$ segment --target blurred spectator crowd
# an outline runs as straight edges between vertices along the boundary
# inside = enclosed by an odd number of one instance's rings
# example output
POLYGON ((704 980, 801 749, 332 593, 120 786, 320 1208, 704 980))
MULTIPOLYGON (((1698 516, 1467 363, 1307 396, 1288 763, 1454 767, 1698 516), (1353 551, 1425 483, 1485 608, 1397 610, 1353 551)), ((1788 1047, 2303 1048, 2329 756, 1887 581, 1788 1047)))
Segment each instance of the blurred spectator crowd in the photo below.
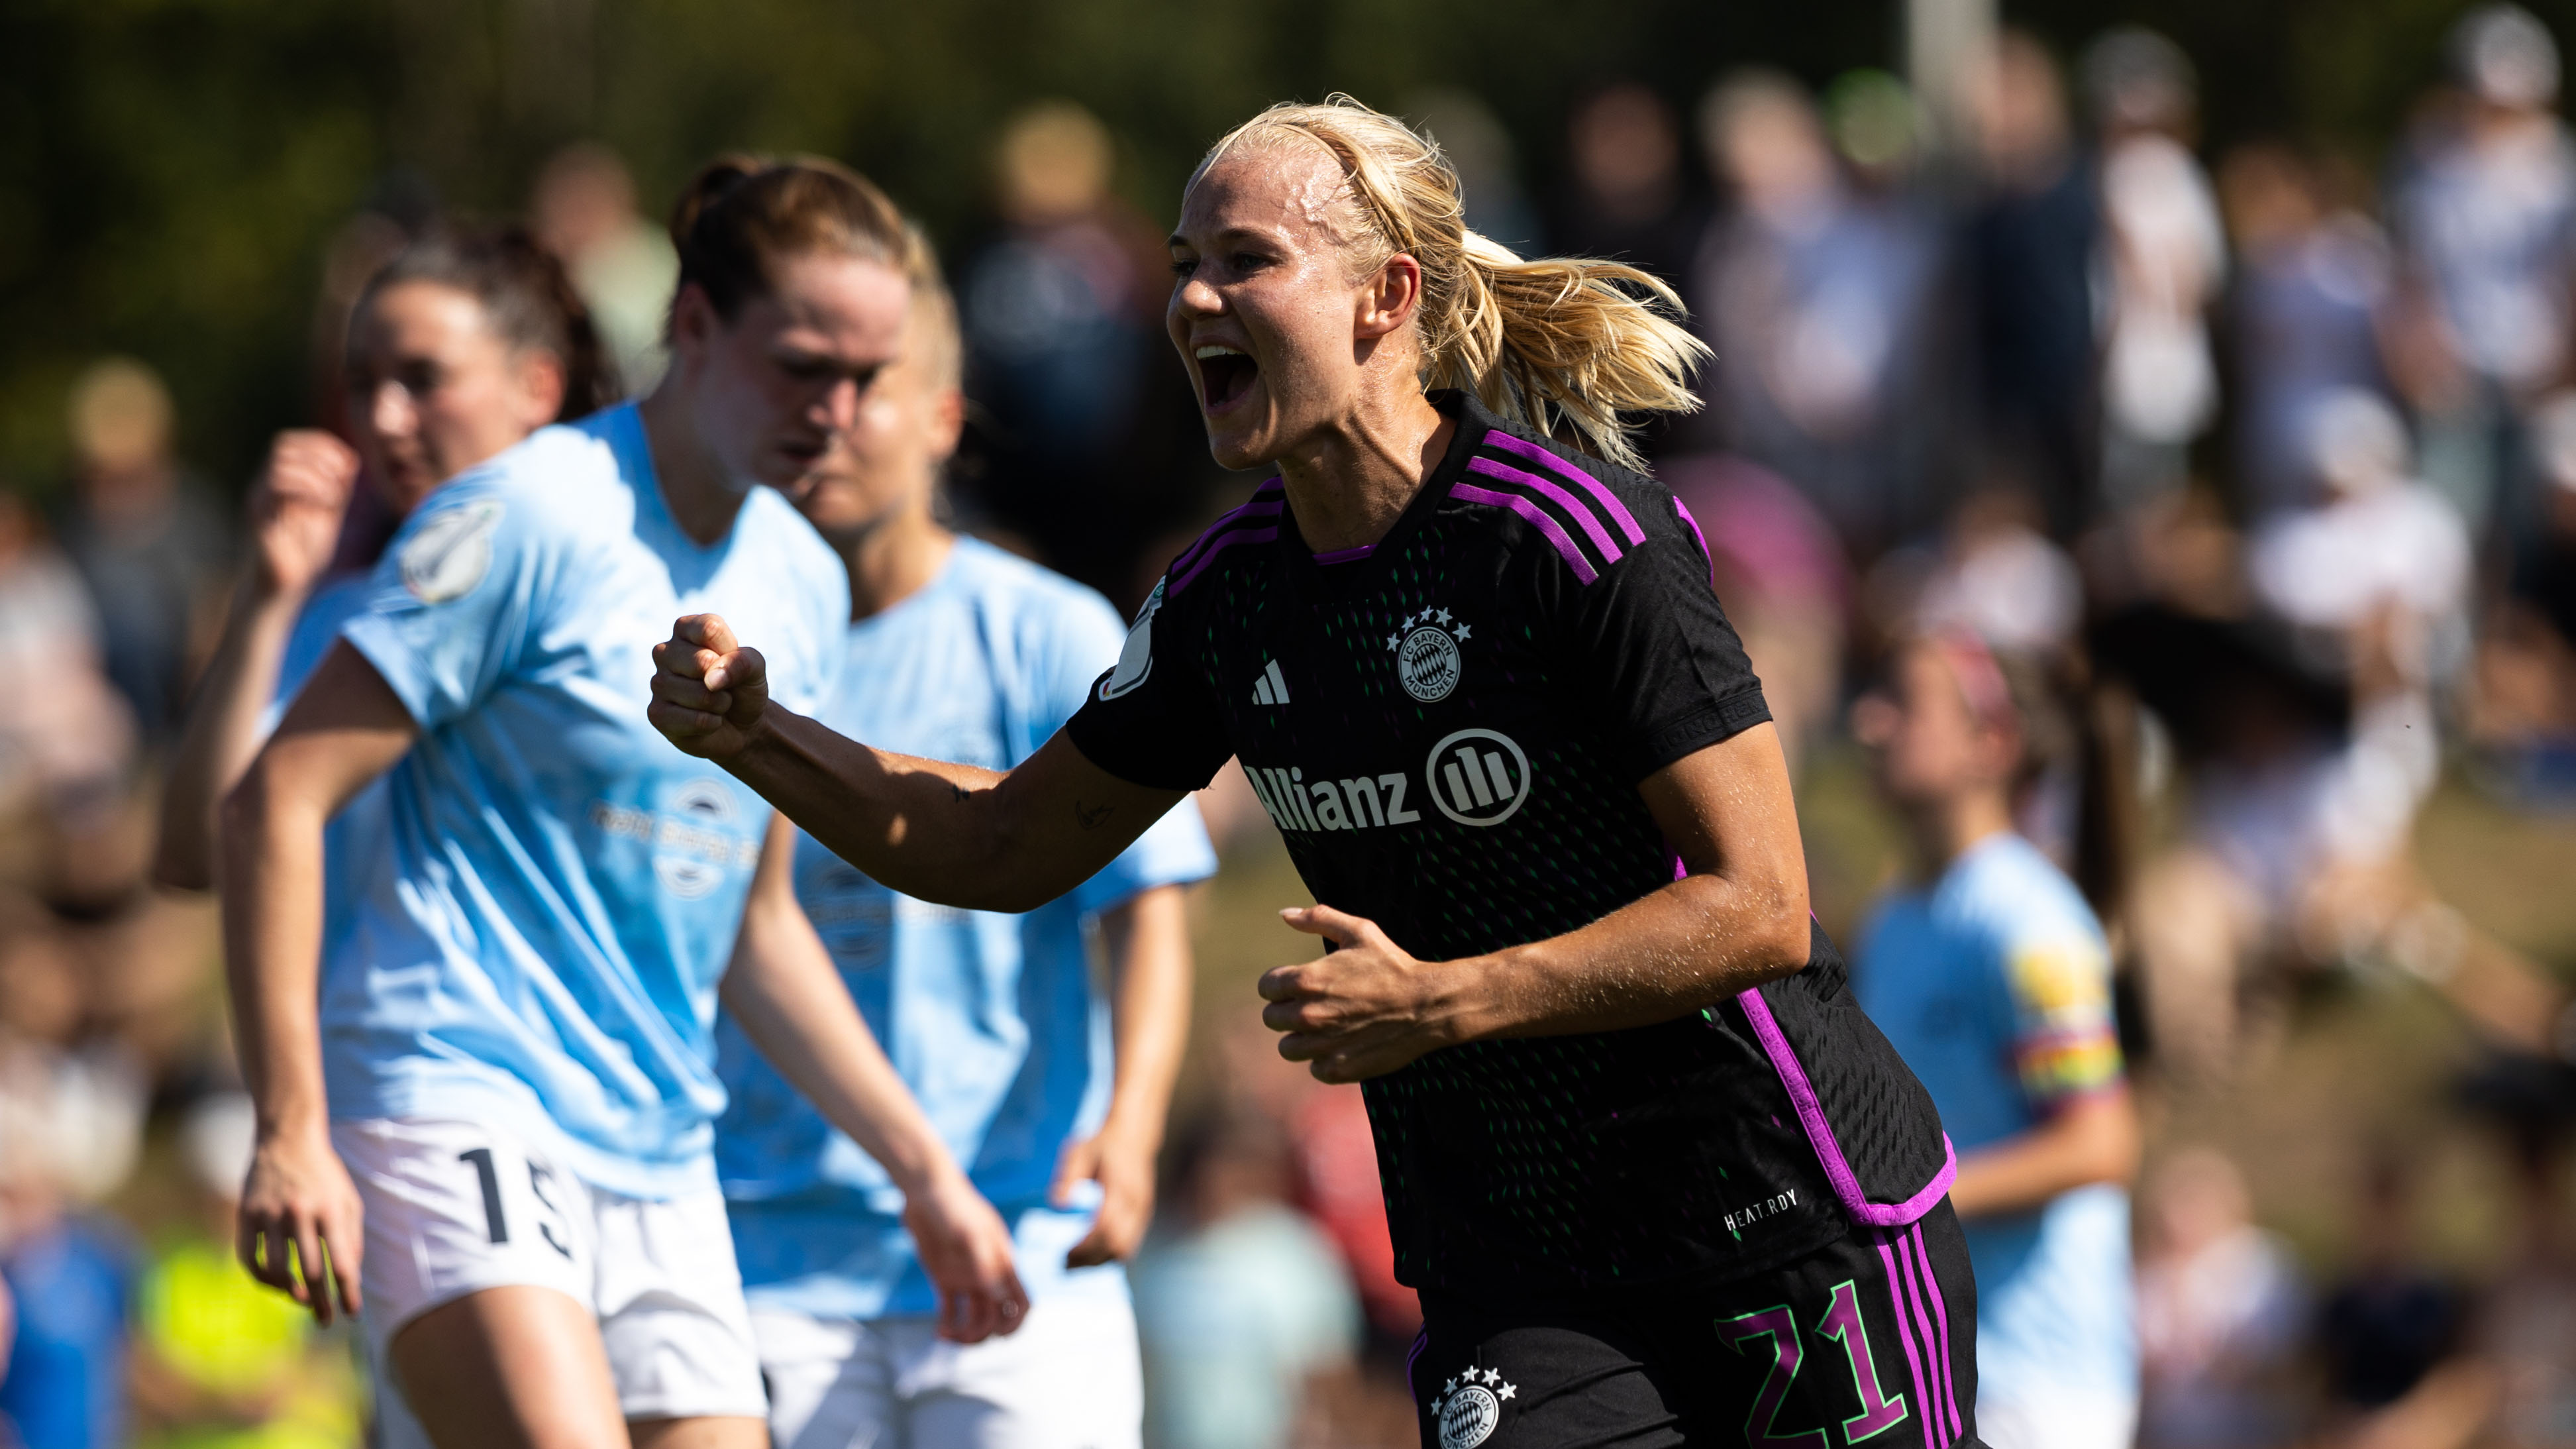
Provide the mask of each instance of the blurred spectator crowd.
MULTIPOLYGON (((2446 777, 2532 815, 2576 813, 2576 140, 2561 119, 2557 41, 2527 12, 2491 5, 2454 29, 2445 74, 2383 158, 2262 139, 2205 151, 2190 57, 2155 33, 2122 29, 2066 58, 2008 31, 1982 61, 1959 117, 1930 117, 1894 75, 1858 70, 1821 88, 1760 68, 1722 76, 1687 114, 1639 84, 1598 86, 1567 117, 1562 178, 1528 178, 1501 123, 1463 90, 1404 98, 1466 178, 1470 224, 1517 250, 1619 256, 1671 282, 1714 351, 1701 413, 1652 434, 1658 472, 1704 524, 1719 582, 1799 769, 1847 755, 1845 708, 1905 636, 1951 628, 2084 681, 2095 727, 2127 763, 2120 799, 2076 801, 2071 782, 2041 780, 2021 828, 2075 869, 2077 810, 2111 812, 2117 859, 2089 863, 2119 959, 2123 1029, 2152 1130, 2136 1225, 2146 1445, 2576 1445, 2576 1237, 2564 1151, 2576 1113, 2576 1024, 2554 963, 2529 961, 2445 901, 2414 863, 2417 814, 2446 777), (2350 1261, 2304 1262, 2258 1220, 2240 1163, 2154 1126, 2239 1091, 2279 1051, 2301 995, 2353 980, 2429 994, 2457 1013, 2484 1054, 2456 1095, 2515 1190, 2492 1282, 2466 1283, 2428 1264, 2415 1209, 2419 1156, 2393 1142, 2349 1184, 2350 1261)), ((146 365, 112 357, 82 375, 66 400, 74 470, 49 507, 0 490, 0 865, 0 1446, 353 1444, 366 1417, 356 1360, 232 1266, 230 1213, 251 1131, 226 1052, 211 906, 147 884, 158 774, 241 565, 223 490, 187 466, 170 392, 146 365)), ((969 354, 972 438, 950 481, 956 520, 1134 604, 1168 556, 1241 488, 1207 465, 1186 383, 1159 334, 1168 279, 1156 225, 1117 196, 1112 135, 1075 105, 1025 110, 995 145, 990 229, 953 253, 969 354)), ((1169 1449, 1412 1442, 1400 1371, 1418 1314, 1392 1267, 1358 1092, 1316 1087, 1230 1018, 1202 1034, 1198 1100, 1174 1134, 1161 1222, 1133 1272, 1149 1374, 1149 1443, 1169 1449)), ((586 295, 629 386, 650 388, 675 259, 615 153, 586 143, 539 171, 526 220, 586 295)), ((341 417, 341 332, 366 276, 440 215, 418 181, 393 177, 329 243, 313 328, 316 421, 341 417)), ((343 547, 364 557, 390 528, 357 490, 343 547)), ((1209 823, 1247 849, 1260 814, 1217 790, 1209 823)))

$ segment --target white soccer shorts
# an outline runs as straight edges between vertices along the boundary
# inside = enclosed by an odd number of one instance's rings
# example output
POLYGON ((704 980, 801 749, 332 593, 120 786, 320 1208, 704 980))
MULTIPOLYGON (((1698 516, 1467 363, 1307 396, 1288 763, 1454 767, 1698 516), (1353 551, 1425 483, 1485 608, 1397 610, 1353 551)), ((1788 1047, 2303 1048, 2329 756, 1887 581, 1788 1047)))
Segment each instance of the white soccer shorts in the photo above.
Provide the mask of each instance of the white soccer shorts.
POLYGON ((1123 1296, 1103 1295, 1040 1299, 1017 1332, 967 1347, 939 1340, 929 1316, 899 1316, 859 1321, 755 1309, 752 1324, 772 1396, 770 1426, 776 1449, 1139 1449, 1143 1398, 1134 1311, 1123 1296))
POLYGON ((635 1199, 591 1186, 506 1132, 474 1123, 412 1119, 335 1121, 333 1143, 356 1184, 365 1210, 362 1320, 381 1389, 381 1412, 387 1449, 429 1443, 400 1402, 384 1351, 398 1330, 425 1311, 486 1288, 526 1285, 555 1289, 589 1308, 596 1317, 623 1411, 629 1419, 713 1416, 765 1417, 767 1405, 721 1193, 714 1188, 668 1200, 635 1199))
POLYGON ((1978 1434, 1991 1449, 2129 1449, 2139 1413, 2136 1396, 2109 1390, 2092 1392, 2070 1391, 2019 1400, 2002 1401, 1981 1393, 1976 1408, 1978 1434))

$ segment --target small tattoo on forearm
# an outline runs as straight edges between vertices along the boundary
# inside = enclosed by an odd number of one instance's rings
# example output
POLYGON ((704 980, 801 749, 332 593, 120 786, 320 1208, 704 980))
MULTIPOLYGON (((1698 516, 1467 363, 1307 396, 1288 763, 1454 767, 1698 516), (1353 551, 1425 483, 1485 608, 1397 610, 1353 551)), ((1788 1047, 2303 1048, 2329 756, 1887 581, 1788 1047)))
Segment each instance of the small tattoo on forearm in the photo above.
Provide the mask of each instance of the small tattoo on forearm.
POLYGON ((1097 828, 1113 811, 1114 807, 1108 803, 1094 807, 1077 800, 1074 805, 1074 813, 1080 827, 1087 831, 1097 828))

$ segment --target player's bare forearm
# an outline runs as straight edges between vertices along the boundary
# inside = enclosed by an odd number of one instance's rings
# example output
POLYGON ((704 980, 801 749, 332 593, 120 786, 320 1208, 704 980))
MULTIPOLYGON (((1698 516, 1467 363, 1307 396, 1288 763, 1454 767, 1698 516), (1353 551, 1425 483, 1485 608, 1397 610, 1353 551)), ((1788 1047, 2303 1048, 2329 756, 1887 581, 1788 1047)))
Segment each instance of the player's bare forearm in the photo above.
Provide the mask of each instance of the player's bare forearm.
POLYGON ((258 1108, 263 1134, 320 1127, 325 1119, 320 1072, 316 994, 323 918, 324 828, 331 817, 407 752, 418 732, 409 714, 372 666, 344 641, 327 656, 277 731, 226 798, 221 814, 223 934, 244 1074, 258 1108))
POLYGON ((1772 908, 1746 908, 1719 879, 1697 877, 1672 884, 1580 931, 1491 954, 1444 961, 1420 961, 1395 944, 1376 923, 1322 905, 1282 912, 1288 926, 1333 941, 1335 948, 1322 958, 1275 968, 1260 980, 1264 1025, 1283 1034, 1280 1049, 1289 1060, 1306 1061, 1322 1081, 1358 1081, 1399 1069, 1426 1053, 1467 1041, 1610 1031, 1665 1022, 1801 968, 1807 954, 1803 936, 1794 947, 1772 908))
POLYGON ((2126 1183, 2135 1175, 2140 1151, 2140 1130, 2133 1101, 2124 1083, 2066 1101, 2049 1117, 2027 1130, 1961 1155, 1951 1199, 1958 1214, 1967 1217, 2034 1210, 2067 1191, 2097 1183, 2126 1183))
POLYGON ((1182 893, 1177 885, 1150 889, 1101 915, 1100 926, 1110 964, 1115 1063, 1111 1101, 1103 1126, 1092 1137, 1069 1145, 1059 1161, 1052 1201, 1069 1206, 1074 1185, 1088 1179, 1100 1185, 1099 1207, 1089 1233, 1066 1254, 1066 1267, 1080 1269, 1128 1257, 1137 1249, 1152 1215, 1155 1165, 1186 1036, 1191 968, 1182 893))
POLYGON ((278 671, 303 595, 257 591, 247 580, 239 590, 221 640, 204 673, 167 777, 153 873, 158 884, 175 889, 203 891, 215 885, 220 804, 257 752, 259 721, 275 688, 278 671))
POLYGON ((1805 967, 1810 946, 1806 880, 1795 815, 1776 738, 1765 724, 1680 760, 1641 783, 1645 803, 1690 873, 1573 932, 1480 956, 1444 961, 1419 961, 1374 923, 1324 905, 1286 911, 1287 925, 1331 940, 1336 948, 1324 958, 1276 968, 1261 979, 1265 1025, 1283 1034, 1281 1053, 1329 1081, 1353 1081, 1393 1071, 1433 1050, 1471 1040, 1611 1031, 1669 1021, 1805 967))
POLYGON ((774 821, 721 993, 728 1012, 782 1075, 886 1169, 905 1197, 904 1221, 940 1298, 941 1336, 965 1343, 1017 1329, 1028 1301, 1014 1270, 1011 1232, 943 1142, 859 1013, 822 942, 795 897, 792 883, 793 829, 783 816, 774 821))
POLYGON ((812 719, 771 704, 723 765, 835 853, 891 889, 925 900, 966 908, 1016 912, 1032 909, 1073 888, 1109 862, 1178 800, 1180 794, 1135 786, 1096 769, 1060 733, 1019 768, 1008 773, 881 751, 840 735, 812 719))
POLYGON ((720 995, 728 1011, 774 1068, 877 1161, 909 1196, 922 1191, 935 1177, 960 1171, 855 1006, 825 948, 792 894, 793 828, 781 817, 772 830, 720 995))
POLYGON ((1186 1043, 1191 996, 1192 972, 1184 894, 1180 886, 1162 886, 1145 891, 1103 916, 1101 924, 1111 969, 1114 1057, 1114 1080, 1107 1128, 1132 1136, 1149 1153, 1159 1146, 1186 1043))
POLYGON ((319 1133, 328 1121, 320 1058, 317 994, 322 913, 324 813, 275 778, 275 773, 254 766, 221 810, 222 854, 235 865, 224 876, 222 923, 227 983, 241 1068, 264 1136, 319 1133))
POLYGON ((1697 752, 1647 778, 1639 787, 1652 815, 1690 873, 1583 928, 1467 962, 1480 980, 1463 1025, 1470 1037, 1551 1035, 1622 1029, 1668 1020, 1800 970, 1808 963, 1811 937, 1803 852, 1784 760, 1773 727, 1766 723, 1697 752))
POLYGON ((1180 799, 1181 791, 1151 790, 1117 779, 1090 763, 1061 730, 1019 767, 1005 774, 875 750, 772 702, 766 660, 718 615, 690 615, 675 621, 673 636, 654 650, 651 721, 680 749, 721 764, 832 850, 884 885, 914 897, 960 907, 1018 912, 1049 901, 1098 871, 1180 799))
POLYGON ((1473 1000, 1460 1014, 1460 1039, 1557 1035, 1617 1030, 1667 1021, 1799 971, 1807 964, 1809 945, 1803 898, 1794 919, 1794 934, 1783 929, 1784 905, 1778 899, 1715 876, 1694 876, 1674 883, 1578 931, 1457 964, 1479 977, 1473 1000))

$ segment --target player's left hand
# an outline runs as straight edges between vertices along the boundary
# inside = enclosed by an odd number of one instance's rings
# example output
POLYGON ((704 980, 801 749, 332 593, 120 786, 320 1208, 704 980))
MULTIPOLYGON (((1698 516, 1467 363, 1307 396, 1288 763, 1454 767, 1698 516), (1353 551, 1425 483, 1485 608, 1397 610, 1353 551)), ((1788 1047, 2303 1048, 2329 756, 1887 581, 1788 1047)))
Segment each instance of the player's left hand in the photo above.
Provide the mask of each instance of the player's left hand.
POLYGON ((1143 1134, 1125 1130, 1113 1118, 1099 1133, 1068 1145, 1062 1153, 1049 1198, 1058 1208, 1069 1206, 1075 1185, 1086 1180, 1100 1183, 1103 1199, 1091 1230, 1066 1256, 1067 1269, 1085 1268, 1130 1257, 1141 1242, 1151 1218, 1154 1203, 1156 1143, 1143 1134))
POLYGON ((1321 905, 1283 910, 1282 919, 1294 930, 1326 937, 1336 948, 1320 959, 1273 968, 1259 979, 1264 1025, 1283 1034, 1278 1050, 1288 1060, 1307 1062, 1318 1081, 1349 1083, 1397 1070, 1429 1052, 1460 1040, 1459 974, 1440 963, 1421 962, 1394 944, 1374 922, 1321 905))

